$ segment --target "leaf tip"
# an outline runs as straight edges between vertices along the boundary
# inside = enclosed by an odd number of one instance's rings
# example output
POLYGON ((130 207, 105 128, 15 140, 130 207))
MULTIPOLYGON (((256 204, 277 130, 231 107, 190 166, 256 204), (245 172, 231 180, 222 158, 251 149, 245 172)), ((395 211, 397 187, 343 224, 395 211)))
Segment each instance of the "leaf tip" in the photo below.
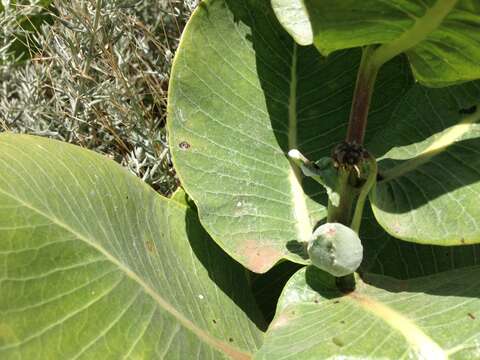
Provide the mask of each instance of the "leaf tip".
POLYGON ((272 246, 259 244, 256 240, 247 240, 243 245, 240 250, 240 254, 242 254, 245 260, 246 266, 247 268, 256 273, 263 273, 267 272, 270 268, 282 258, 284 254, 280 251, 272 246))

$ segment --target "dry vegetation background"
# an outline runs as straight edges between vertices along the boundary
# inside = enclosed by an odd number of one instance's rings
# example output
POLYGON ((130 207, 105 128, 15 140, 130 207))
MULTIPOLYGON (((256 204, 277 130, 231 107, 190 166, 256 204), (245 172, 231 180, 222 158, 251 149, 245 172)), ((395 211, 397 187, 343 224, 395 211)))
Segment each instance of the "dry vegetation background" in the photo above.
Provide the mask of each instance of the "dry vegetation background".
POLYGON ((165 130, 167 93, 170 70, 181 32, 197 1, 193 0, 126 0, 122 1, 94 0, 53 1, 49 0, 11 1, 1 0, 0 6, 0 130, 45 136, 86 147, 114 159, 167 197, 173 192, 177 184, 168 149, 165 130))

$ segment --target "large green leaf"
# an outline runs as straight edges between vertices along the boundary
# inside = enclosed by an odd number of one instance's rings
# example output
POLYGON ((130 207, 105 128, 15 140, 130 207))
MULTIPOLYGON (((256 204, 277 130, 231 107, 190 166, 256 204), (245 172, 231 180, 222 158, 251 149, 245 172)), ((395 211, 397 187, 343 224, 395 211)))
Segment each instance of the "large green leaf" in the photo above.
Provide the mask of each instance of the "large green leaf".
POLYGON ((440 0, 394 0, 390 1, 378 0, 296 0, 291 2, 284 0, 272 0, 277 16, 288 31, 302 44, 314 43, 323 55, 327 55, 336 50, 375 44, 383 44, 377 51, 377 59, 386 60, 391 56, 405 51, 409 58, 414 75, 421 83, 431 86, 446 86, 451 84, 480 78, 480 4, 474 1, 440 0))
POLYGON ((476 243, 480 242, 480 152, 480 112, 474 104, 480 104, 480 83, 473 82, 447 89, 427 89, 417 86, 411 89, 401 102, 385 127, 368 143, 368 148, 380 156, 380 171, 384 179, 378 183, 372 195, 373 210, 378 221, 389 233, 398 238, 414 242, 441 245, 456 245, 476 243))
POLYGON ((112 161, 77 147, 42 138, 3 134, 0 140, 0 359, 55 359, 78 358, 117 359, 121 358, 218 359, 222 358, 247 359, 260 344, 261 334, 256 324, 262 325, 242 267, 223 253, 200 226, 195 213, 179 203, 164 199, 112 161))
POLYGON ((385 231, 377 222, 370 209, 366 208, 366 210, 361 229, 361 237, 364 249, 364 259, 359 271, 362 273, 372 273, 389 276, 399 279, 407 279, 429 275, 444 271, 453 270, 471 266, 480 265, 480 244, 459 246, 443 246, 427 245, 403 241, 389 235, 385 231))
POLYGON ((278 304, 276 316, 267 333, 264 344, 254 359, 325 359, 329 358, 344 359, 426 359, 430 360, 453 359, 477 359, 480 352, 480 298, 480 267, 472 267, 420 278, 401 281, 378 275, 367 275, 363 281, 359 280, 355 291, 347 295, 340 293, 336 288, 334 278, 310 266, 301 270, 289 281, 278 304))
MULTIPOLYGON (((320 57, 315 47, 298 47, 277 22, 268 0, 203 1, 192 17, 183 35, 172 73, 169 95, 169 131, 175 167, 185 190, 197 204, 201 222, 209 233, 226 252, 255 272, 265 272, 283 257, 301 263, 305 260, 296 254, 297 244, 309 238, 313 228, 325 215, 325 197, 319 184, 298 177, 298 170, 289 163, 286 154, 290 148, 298 148, 312 160, 330 155, 331 149, 344 138, 360 54, 358 50, 336 53, 327 59, 320 57)), ((386 66, 377 83, 377 97, 373 100, 369 138, 381 127, 412 82, 405 59, 400 58, 386 66)))

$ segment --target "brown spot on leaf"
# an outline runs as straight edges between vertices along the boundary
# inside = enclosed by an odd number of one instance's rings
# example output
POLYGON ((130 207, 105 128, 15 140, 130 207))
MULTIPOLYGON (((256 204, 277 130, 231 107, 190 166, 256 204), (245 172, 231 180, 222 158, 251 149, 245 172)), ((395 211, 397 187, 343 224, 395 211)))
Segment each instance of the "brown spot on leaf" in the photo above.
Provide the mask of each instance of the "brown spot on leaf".
POLYGON ((393 225, 393 230, 396 234, 400 234, 402 229, 402 228, 399 222, 398 221, 397 219, 393 225))
POLYGON ((270 325, 269 329, 275 329, 280 328, 286 325, 290 322, 291 318, 292 317, 289 317, 287 313, 282 313, 275 319, 273 321, 270 325))
POLYGON ((179 145, 180 149, 185 150, 189 149, 191 146, 188 142, 184 141, 180 142, 179 145))
POLYGON ((247 268, 254 272, 259 273, 264 273, 270 269, 276 262, 282 258, 283 253, 277 249, 269 245, 263 245, 254 240, 248 240, 243 243, 239 251, 240 254, 242 254, 246 261, 247 268))
POLYGON ((468 315, 470 319, 474 320, 477 318, 471 313, 466 314, 468 315))
POLYGON ((148 252, 153 253, 157 252, 156 251, 156 248, 154 242, 151 240, 146 240, 145 243, 146 249, 147 247, 148 252))

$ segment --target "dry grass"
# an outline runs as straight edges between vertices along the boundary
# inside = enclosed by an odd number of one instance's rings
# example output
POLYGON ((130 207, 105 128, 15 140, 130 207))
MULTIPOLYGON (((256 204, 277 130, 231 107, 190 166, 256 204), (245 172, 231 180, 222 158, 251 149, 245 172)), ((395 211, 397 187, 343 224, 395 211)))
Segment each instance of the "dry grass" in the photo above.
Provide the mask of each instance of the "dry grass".
POLYGON ((165 131, 166 111, 166 99, 171 63, 183 27, 195 5, 195 1, 153 0, 121 1, 93 0, 54 1, 48 15, 52 23, 36 26, 36 30, 25 37, 25 26, 19 26, 19 18, 33 23, 34 15, 42 11, 37 5, 30 3, 2 13, 0 25, 5 31, 0 40, 0 126, 2 130, 41 135, 80 145, 111 157, 165 195, 171 194, 177 184, 171 163, 165 131), (26 45, 29 61, 19 61, 13 58, 8 46, 15 39, 19 39, 26 45))

